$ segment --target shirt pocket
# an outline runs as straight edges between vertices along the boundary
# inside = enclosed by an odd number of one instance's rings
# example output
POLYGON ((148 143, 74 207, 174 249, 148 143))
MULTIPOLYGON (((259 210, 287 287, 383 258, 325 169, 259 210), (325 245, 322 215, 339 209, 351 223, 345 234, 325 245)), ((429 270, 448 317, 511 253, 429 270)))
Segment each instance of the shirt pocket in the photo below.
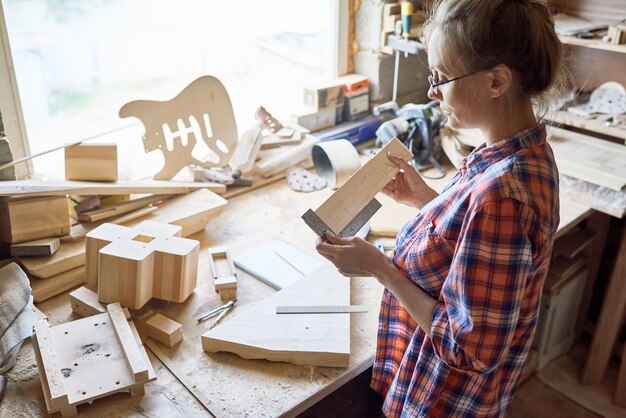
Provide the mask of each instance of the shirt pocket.
POLYGON ((425 227, 416 233, 415 239, 407 241, 407 248, 397 249, 397 253, 402 255, 403 269, 409 278, 433 297, 438 298, 441 289, 449 271, 453 259, 455 247, 455 242, 445 238, 437 231, 433 220, 427 220, 425 227))

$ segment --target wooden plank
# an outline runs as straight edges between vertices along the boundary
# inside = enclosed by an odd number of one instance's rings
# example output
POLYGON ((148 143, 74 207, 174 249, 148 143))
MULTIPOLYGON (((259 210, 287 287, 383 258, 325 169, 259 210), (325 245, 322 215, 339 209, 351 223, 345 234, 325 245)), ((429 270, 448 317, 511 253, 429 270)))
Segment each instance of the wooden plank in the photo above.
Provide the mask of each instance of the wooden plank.
MULTIPOLYGON (((70 229, 69 215, 66 197, 50 197, 28 198, 6 198, 0 199, 0 239, 11 244, 51 237, 57 237, 67 234, 70 229)), ((5 184, 14 182, 1 182, 0 195, 6 190, 5 184)))
POLYGON ((57 360, 56 351, 49 324, 47 320, 40 320, 35 322, 34 328, 35 336, 35 343, 33 347, 36 354, 37 362, 40 375, 45 396, 46 405, 49 410, 55 410, 67 407, 69 403, 67 391, 64 384, 64 379, 61 372, 62 366, 57 360))
POLYGON ((105 313, 106 309, 98 300, 98 294, 83 286, 69 293, 71 307, 73 312, 81 317, 85 317, 103 313, 105 313))
POLYGON ((55 237, 51 238, 47 238, 15 244, 11 245, 11 256, 17 257, 22 256, 48 256, 53 254, 60 248, 60 239, 55 237))
POLYGON ((160 342, 169 347, 172 347, 183 340, 183 328, 181 324, 168 318, 165 316, 157 313, 157 314, 150 318, 146 323, 145 331, 148 336, 160 342))
POLYGON ((44 280, 36 278, 31 278, 30 282, 32 290, 32 294, 35 302, 39 303, 84 283, 85 281, 85 270, 84 266, 80 266, 80 267, 70 270, 44 280))
POLYGON ((395 137, 363 166, 342 186, 321 205, 315 212, 331 229, 334 233, 339 234, 393 177, 400 170, 388 158, 388 153, 408 161, 414 155, 395 137))
POLYGON ((3 186, 0 190, 0 196, 62 196, 70 194, 87 195, 99 195, 106 194, 110 195, 127 194, 186 194, 199 189, 207 189, 217 193, 225 192, 226 186, 220 184, 207 182, 189 182, 152 180, 138 181, 123 181, 111 183, 84 182, 72 181, 32 181, 9 181, 3 182, 3 186))
POLYGON ((350 279, 339 274, 334 267, 325 267, 309 275, 231 318, 227 316, 221 324, 202 335, 202 345, 204 350, 209 352, 228 351, 247 359, 267 359, 273 361, 284 361, 298 364, 334 367, 345 367, 349 364, 350 346, 350 315, 340 314, 280 315, 276 314, 276 306, 294 304, 339 305, 350 305, 350 279))
POLYGON ((621 254, 616 260, 606 290, 595 332, 588 354, 581 381, 585 384, 598 383, 603 379, 609 362, 612 348, 616 341, 623 322, 615 319, 622 318, 626 306, 626 264, 626 228, 622 227, 620 242, 617 254, 621 254))
POLYGON ((85 264, 85 240, 78 240, 70 242, 63 242, 57 252, 50 256, 22 257, 18 257, 19 262, 29 274, 41 279, 48 279, 56 276, 60 274, 79 267, 85 264))
POLYGON ((107 311, 116 336, 122 350, 127 366, 131 373, 135 382, 140 382, 149 378, 149 374, 148 367, 138 347, 134 336, 119 303, 113 303, 107 306, 107 311))
POLYGON ((115 205, 91 210, 84 211, 78 214, 78 220, 85 222, 93 222, 114 217, 131 212, 167 199, 171 197, 171 195, 153 195, 135 199, 115 205))
POLYGON ((70 180, 99 181, 117 181, 118 177, 118 169, 117 144, 77 144, 65 148, 65 179, 70 180))

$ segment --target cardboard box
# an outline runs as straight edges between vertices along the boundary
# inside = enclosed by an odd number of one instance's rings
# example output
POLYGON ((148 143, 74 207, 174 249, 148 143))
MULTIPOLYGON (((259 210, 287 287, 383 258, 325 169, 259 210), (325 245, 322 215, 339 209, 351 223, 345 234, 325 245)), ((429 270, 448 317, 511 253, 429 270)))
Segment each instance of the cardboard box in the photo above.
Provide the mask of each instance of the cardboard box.
POLYGON ((295 123, 313 132, 319 130, 334 126, 337 118, 337 111, 335 107, 331 107, 323 110, 306 109, 302 111, 292 115, 291 119, 295 123))
POLYGON ((312 84, 304 87, 304 105, 317 111, 325 110, 330 108, 334 109, 337 107, 342 106, 344 101, 343 82, 336 79, 327 82, 312 84))

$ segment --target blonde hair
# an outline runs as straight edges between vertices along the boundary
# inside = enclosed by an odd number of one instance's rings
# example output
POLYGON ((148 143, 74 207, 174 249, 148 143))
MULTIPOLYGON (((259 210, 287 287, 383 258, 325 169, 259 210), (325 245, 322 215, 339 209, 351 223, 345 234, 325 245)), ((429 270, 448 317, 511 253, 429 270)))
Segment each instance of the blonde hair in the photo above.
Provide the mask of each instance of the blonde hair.
POLYGON ((545 1, 537 0, 440 0, 434 2, 431 13, 424 27, 426 37, 435 30, 440 30, 441 42, 434 46, 442 58, 442 70, 454 75, 458 73, 485 70, 504 63, 513 71, 518 92, 536 101, 541 101, 541 96, 549 90, 562 75, 561 67, 563 51, 561 44, 555 32, 553 19, 545 1))

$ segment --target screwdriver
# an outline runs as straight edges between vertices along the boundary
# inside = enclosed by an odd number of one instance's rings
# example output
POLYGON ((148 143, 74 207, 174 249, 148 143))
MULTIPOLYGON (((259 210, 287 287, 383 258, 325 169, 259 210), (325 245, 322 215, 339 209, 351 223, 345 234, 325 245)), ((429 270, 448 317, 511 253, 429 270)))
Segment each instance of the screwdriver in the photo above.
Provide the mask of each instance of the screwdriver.
POLYGON ((407 39, 410 35, 411 23, 411 19, 413 12, 413 4, 408 1, 402 1, 401 4, 401 10, 402 32, 402 36, 407 39))

